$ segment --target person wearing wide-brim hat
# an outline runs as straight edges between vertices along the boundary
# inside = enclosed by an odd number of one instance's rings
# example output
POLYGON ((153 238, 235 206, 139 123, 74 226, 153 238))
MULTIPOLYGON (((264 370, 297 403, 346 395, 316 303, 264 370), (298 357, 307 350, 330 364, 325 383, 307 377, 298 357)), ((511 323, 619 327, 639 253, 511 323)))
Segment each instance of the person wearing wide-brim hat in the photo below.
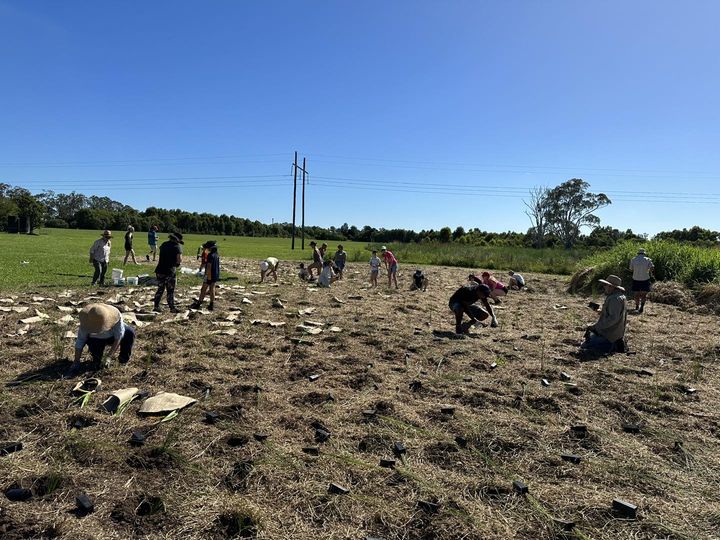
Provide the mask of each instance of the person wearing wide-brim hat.
POLYGON ((177 313, 178 311, 175 305, 174 294, 176 283, 176 269, 182 265, 182 246, 184 243, 182 234, 178 233, 170 233, 167 241, 160 246, 159 253, 158 264, 155 269, 156 277, 159 285, 154 297, 154 311, 160 312, 160 302, 165 291, 167 291, 167 302, 171 312, 177 313))
POLYGON ((600 310, 600 316, 598 322, 587 327, 585 341, 581 346, 582 350, 603 354, 623 351, 627 316, 625 290, 622 286, 622 279, 615 275, 610 275, 605 279, 599 279, 598 282, 602 285, 607 296, 600 310))
POLYGON ((317 269, 317 277, 319 278, 321 272, 323 267, 324 260, 322 255, 320 251, 317 247, 317 243, 315 241, 311 241, 309 244, 313 251, 313 261, 307 268, 311 279, 313 276, 313 269, 317 269))
POLYGON ((112 233, 108 230, 104 230, 100 238, 93 243, 89 252, 89 260, 94 268, 94 272, 92 280, 92 286, 98 285, 103 286, 111 249, 111 243, 112 233))
POLYGON ((635 310, 638 314, 643 313, 647 295, 651 289, 651 278, 653 273, 654 267, 651 259, 647 257, 645 249, 640 248, 636 256, 630 261, 629 268, 633 272, 632 281, 632 290, 634 294, 635 310))
POLYGON ((77 335, 74 360, 67 375, 72 376, 79 371, 82 352, 86 344, 94 362, 99 363, 105 358, 107 363, 112 356, 119 350, 119 363, 126 364, 130 359, 135 338, 135 332, 132 326, 126 325, 119 310, 113 306, 102 303, 87 304, 79 313, 80 324, 77 335), (106 346, 112 347, 106 356, 104 353, 106 346))

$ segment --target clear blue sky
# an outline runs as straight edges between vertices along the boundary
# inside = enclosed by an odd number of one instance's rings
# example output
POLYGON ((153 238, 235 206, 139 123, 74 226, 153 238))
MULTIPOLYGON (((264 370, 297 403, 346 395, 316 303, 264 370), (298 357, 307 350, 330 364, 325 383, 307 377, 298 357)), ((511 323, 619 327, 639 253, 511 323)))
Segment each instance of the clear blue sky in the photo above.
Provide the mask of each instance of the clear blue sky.
POLYGON ((293 150, 308 158, 306 222, 323 226, 348 224, 406 228, 475 227, 494 231, 528 229, 521 199, 529 188, 581 177, 615 202, 599 214, 606 225, 648 233, 697 225, 717 229, 720 204, 719 100, 720 92, 720 2, 708 1, 398 1, 192 1, 0 0, 0 181, 38 191, 43 188, 106 195, 140 209, 155 206, 233 214, 263 221, 291 221, 291 166, 293 150))

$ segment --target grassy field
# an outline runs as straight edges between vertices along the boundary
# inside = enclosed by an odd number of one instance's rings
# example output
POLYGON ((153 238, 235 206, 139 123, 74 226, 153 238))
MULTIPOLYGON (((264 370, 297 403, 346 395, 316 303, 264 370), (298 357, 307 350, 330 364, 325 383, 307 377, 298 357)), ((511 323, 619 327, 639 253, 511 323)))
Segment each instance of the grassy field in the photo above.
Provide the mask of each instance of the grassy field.
MULTIPOLYGON (((77 286, 87 284, 91 278, 93 269, 88 262, 88 251, 93 241, 99 237, 99 231, 52 229, 43 229, 35 236, 0 234, 0 289, 15 289, 29 285, 34 287, 77 286)), ((401 269, 406 265, 436 265, 457 266, 475 269, 513 269, 517 271, 568 274, 575 269, 577 261, 588 253, 578 251, 566 251, 561 249, 535 250, 527 248, 481 247, 458 244, 389 244, 400 261, 401 269)), ((312 257, 309 245, 311 238, 306 238, 305 250, 300 250, 300 240, 296 240, 296 249, 292 251, 290 239, 277 238, 225 237, 198 235, 185 235, 186 266, 195 268, 197 248, 208 239, 218 240, 221 257, 261 260, 271 255, 283 260, 308 260, 312 257)), ((131 266, 126 269, 126 276, 153 272, 155 265, 144 261, 144 257, 147 252, 146 233, 136 233, 134 247, 142 265, 136 268, 131 266)), ((368 262, 372 247, 379 249, 380 245, 371 246, 363 242, 342 242, 351 262, 368 262)), ((124 255, 123 232, 115 231, 109 269, 121 268, 124 255)), ((335 251, 338 241, 328 241, 331 252, 335 251)), ((167 238, 163 233, 161 242, 167 238)))

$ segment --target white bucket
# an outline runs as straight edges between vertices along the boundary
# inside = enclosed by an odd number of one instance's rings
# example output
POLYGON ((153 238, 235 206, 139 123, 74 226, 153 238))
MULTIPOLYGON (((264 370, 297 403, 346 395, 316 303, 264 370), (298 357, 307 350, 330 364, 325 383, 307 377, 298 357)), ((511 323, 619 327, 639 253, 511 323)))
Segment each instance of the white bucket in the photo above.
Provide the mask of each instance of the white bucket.
POLYGON ((123 270, 121 269, 112 269, 112 279, 114 283, 117 280, 122 279, 123 275, 123 270))
POLYGON ((124 286, 125 284, 125 279, 121 278, 117 279, 113 279, 113 282, 115 286, 124 286))
POLYGON ((133 286, 137 286, 138 284, 138 277, 127 277, 126 281, 127 285, 133 286))

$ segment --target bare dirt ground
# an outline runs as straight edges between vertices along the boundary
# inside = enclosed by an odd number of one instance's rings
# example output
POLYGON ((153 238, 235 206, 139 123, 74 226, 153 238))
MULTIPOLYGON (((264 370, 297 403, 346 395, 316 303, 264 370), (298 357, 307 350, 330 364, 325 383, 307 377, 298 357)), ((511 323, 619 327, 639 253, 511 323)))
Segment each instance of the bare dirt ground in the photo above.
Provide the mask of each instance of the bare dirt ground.
MULTIPOLYGON (((131 363, 63 381, 73 341, 62 336, 75 328, 76 322, 54 323, 88 301, 114 302, 122 311, 149 312, 151 288, 114 288, 1 295, 0 307, 29 309, 0 311, 2 386, 0 402, 0 442, 22 441, 22 450, 0 456, 0 489, 29 488, 33 497, 21 503, 0 497, 1 538, 108 538, 421 539, 509 539, 593 538, 598 539, 719 538, 720 509, 717 485, 720 480, 717 317, 650 303, 643 315, 629 317, 630 353, 582 363, 573 356, 585 325, 596 317, 586 306, 589 298, 565 294, 567 278, 528 274, 529 291, 512 292, 498 308, 499 328, 473 328, 469 336, 455 339, 447 299, 466 279, 467 269, 430 267, 428 292, 409 292, 410 267, 400 277, 402 289, 366 288, 365 265, 350 265, 345 279, 329 289, 310 288, 286 272, 277 285, 259 285, 255 261, 225 261, 241 277, 223 283, 216 310, 177 318, 166 312, 138 328, 138 343, 131 363), (167 390, 199 399, 167 423, 138 415, 139 399, 115 417, 98 409, 110 391, 135 386, 151 394, 167 390), (77 380, 94 374, 102 379, 102 387, 82 409, 69 393, 77 380), (611 511, 616 497, 638 506, 636 519, 625 519, 611 511), (84 516, 75 511, 75 497, 83 492, 95 502, 94 512, 84 516), (146 434, 144 447, 128 444, 134 430, 146 434), (21 324, 37 310, 50 317, 40 322, 21 324), (528 485, 526 495, 515 491, 513 481, 528 485), (323 330, 315 335, 296 329, 300 325, 323 330), (216 423, 206 422, 206 411, 218 412, 216 423), (394 443, 402 443, 406 452, 394 454, 394 443), (349 492, 329 492, 331 482, 349 492), (252 320, 286 323, 275 327, 252 320), (286 307, 271 307, 275 297, 286 307)), ((187 307, 196 289, 180 288, 180 303, 187 307)))

